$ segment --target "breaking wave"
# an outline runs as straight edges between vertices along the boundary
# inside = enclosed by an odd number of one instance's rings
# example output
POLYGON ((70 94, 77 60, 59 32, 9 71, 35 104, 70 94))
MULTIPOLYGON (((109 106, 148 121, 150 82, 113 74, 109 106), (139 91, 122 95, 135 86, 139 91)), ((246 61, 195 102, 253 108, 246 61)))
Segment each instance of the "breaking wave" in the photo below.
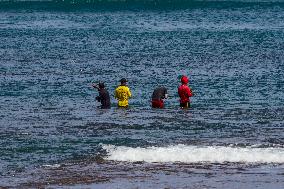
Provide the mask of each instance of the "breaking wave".
POLYGON ((284 163, 284 148, 266 148, 244 147, 235 147, 213 146, 193 146, 179 145, 164 147, 154 147, 140 148, 142 147, 133 148, 124 146, 102 145, 103 149, 107 151, 107 160, 136 162, 138 161, 151 162, 171 162, 194 163, 204 162, 215 163, 233 162, 254 163, 277 163, 281 164, 284 163))

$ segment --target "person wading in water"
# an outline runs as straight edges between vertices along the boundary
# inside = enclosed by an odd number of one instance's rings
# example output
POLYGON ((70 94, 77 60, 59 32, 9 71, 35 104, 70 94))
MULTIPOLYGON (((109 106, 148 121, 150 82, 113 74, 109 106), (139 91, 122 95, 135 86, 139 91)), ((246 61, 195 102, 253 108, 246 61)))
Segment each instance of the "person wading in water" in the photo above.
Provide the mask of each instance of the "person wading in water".
POLYGON ((97 85, 93 84, 92 86, 98 90, 99 92, 99 96, 96 97, 96 100, 101 103, 101 104, 100 108, 105 109, 109 109, 111 106, 110 101, 110 97, 108 92, 105 88, 105 87, 104 83, 101 83, 101 82, 97 85))
POLYGON ((163 99, 167 99, 168 95, 167 93, 167 89, 164 87, 159 87, 155 89, 152 95, 152 108, 164 108, 164 103, 163 99))
POLYGON ((124 108, 128 107, 129 103, 128 105, 128 100, 131 96, 131 92, 128 86, 126 85, 127 81, 125 78, 123 78, 120 80, 121 84, 116 88, 115 93, 115 97, 118 101, 118 107, 122 107, 124 108))
POLYGON ((189 80, 186 76, 182 76, 181 79, 181 83, 182 83, 178 88, 178 92, 180 99, 180 107, 183 108, 189 108, 190 106, 190 97, 194 95, 193 94, 192 91, 188 85, 189 80))

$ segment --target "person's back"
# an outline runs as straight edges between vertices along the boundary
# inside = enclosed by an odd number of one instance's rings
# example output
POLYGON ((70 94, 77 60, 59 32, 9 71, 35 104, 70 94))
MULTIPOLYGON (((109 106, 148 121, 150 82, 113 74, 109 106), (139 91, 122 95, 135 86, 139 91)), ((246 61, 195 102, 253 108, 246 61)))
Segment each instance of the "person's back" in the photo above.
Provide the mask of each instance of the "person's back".
POLYGON ((128 105, 128 100, 131 96, 131 93, 129 87, 126 86, 126 81, 127 83, 126 79, 122 78, 124 79, 121 79, 121 85, 116 88, 115 93, 115 97, 118 101, 118 106, 121 107, 128 107, 129 103, 128 105))
POLYGON ((155 108, 163 108, 164 106, 164 104, 163 99, 167 98, 167 89, 164 87, 160 87, 156 88, 153 92, 152 97, 152 107, 155 108))
POLYGON ((182 108, 186 108, 190 107, 190 98, 193 94, 192 95, 192 91, 187 84, 188 84, 188 78, 186 76, 182 76, 181 80, 182 84, 183 85, 180 85, 178 89, 178 93, 180 98, 180 107, 182 108))

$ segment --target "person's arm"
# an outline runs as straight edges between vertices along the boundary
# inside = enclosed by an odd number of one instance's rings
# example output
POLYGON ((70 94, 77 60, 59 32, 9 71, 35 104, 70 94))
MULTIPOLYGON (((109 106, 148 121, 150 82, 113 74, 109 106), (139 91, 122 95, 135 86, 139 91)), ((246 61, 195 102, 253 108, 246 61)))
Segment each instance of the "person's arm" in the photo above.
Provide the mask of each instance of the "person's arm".
POLYGON ((165 89, 164 94, 164 99, 167 99, 168 98, 168 94, 167 89, 165 89))
POLYGON ((168 98, 168 94, 166 93, 164 97, 164 99, 167 99, 168 98))
POLYGON ((102 98, 101 97, 101 93, 99 91, 99 96, 96 97, 96 100, 99 102, 101 102, 102 98))
POLYGON ((188 96, 191 97, 193 96, 192 90, 188 87, 188 96))
POLYGON ((92 87, 99 90, 99 88, 96 84, 92 84, 92 87))
POLYGON ((128 87, 128 91, 126 92, 128 92, 128 96, 129 98, 133 96, 132 95, 130 89, 128 87))
POLYGON ((115 89, 114 98, 117 99, 118 99, 117 89, 116 91, 115 89))

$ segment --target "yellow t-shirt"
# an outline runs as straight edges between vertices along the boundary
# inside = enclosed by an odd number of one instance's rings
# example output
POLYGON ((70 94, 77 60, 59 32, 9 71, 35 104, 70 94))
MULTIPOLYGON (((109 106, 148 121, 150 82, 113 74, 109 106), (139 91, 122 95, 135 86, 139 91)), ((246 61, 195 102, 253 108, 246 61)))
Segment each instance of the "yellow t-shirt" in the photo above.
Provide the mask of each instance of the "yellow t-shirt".
POLYGON ((129 106, 128 105, 128 98, 132 97, 131 96, 131 93, 129 88, 126 86, 118 86, 115 91, 115 97, 118 101, 118 106, 123 107, 129 106))

